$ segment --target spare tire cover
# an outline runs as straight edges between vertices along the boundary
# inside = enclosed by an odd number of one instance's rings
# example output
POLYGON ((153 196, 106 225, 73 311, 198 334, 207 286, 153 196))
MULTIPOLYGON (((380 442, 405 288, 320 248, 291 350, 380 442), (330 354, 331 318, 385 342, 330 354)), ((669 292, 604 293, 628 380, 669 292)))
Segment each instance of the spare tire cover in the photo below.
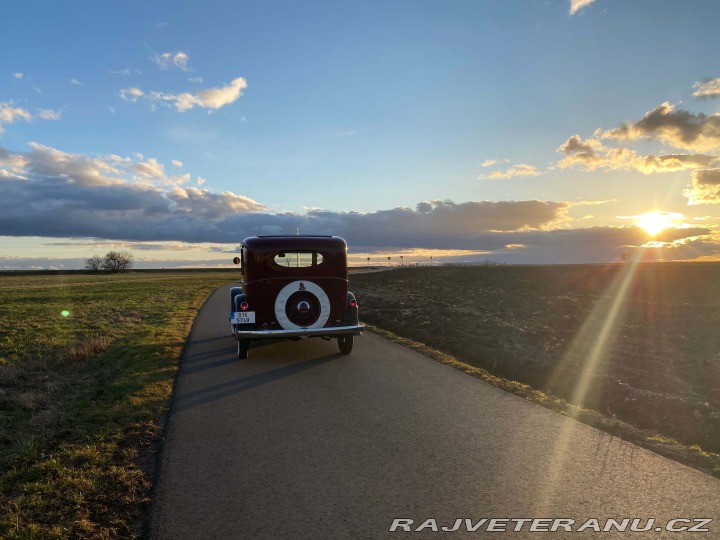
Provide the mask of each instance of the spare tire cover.
POLYGON ((319 285, 310 281, 299 280, 290 283, 281 289, 275 300, 274 312, 278 322, 283 329, 290 330, 304 328, 323 328, 328 321, 330 313, 330 302, 326 293, 319 285), (301 303, 307 312, 300 312, 297 308, 301 303))

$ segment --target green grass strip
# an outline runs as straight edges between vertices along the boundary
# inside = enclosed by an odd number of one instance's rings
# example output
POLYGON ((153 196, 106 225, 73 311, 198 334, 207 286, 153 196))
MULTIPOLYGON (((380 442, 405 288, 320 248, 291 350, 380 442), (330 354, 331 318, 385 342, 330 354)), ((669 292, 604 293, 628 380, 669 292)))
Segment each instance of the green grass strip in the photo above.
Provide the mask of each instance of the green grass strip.
POLYGON ((158 421, 168 406, 179 360, 194 317, 210 291, 236 278, 236 273, 210 272, 172 272, 105 275, 0 276, 0 508, 0 538, 139 538, 149 503, 153 451, 158 441, 158 421))

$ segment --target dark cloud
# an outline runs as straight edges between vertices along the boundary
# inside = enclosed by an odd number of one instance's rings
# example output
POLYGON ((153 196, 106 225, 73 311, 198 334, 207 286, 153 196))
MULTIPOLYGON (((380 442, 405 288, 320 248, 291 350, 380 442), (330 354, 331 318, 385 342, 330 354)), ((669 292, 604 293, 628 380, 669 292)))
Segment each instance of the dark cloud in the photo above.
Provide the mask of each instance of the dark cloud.
POLYGON ((692 151, 711 151, 720 149, 720 114, 706 115, 701 113, 695 114, 685 110, 676 108, 673 104, 666 102, 647 113, 640 121, 623 123, 617 128, 609 130, 603 132, 601 137, 624 141, 642 139, 657 139, 664 143, 674 147, 692 151))
MULTIPOLYGON (((441 237, 406 239, 388 239, 390 243, 381 245, 363 243, 364 237, 361 233, 354 236, 344 235, 349 243, 352 253, 389 253, 421 247, 442 250, 461 250, 478 252, 461 255, 434 253, 434 261, 465 262, 484 262, 486 257, 496 263, 533 264, 563 264, 620 262, 619 254, 629 248, 640 248, 650 242, 645 259, 664 260, 688 260, 702 258, 720 258, 720 239, 711 229, 699 227, 667 229, 651 239, 640 227, 598 227, 582 229, 567 229, 478 233, 470 237, 441 237)), ((210 253, 228 253, 226 257, 220 259, 192 260, 162 259, 160 254, 153 259, 139 258, 136 267, 141 268, 154 268, 204 265, 217 266, 229 265, 233 255, 238 249, 211 246, 206 249, 210 253)), ((0 268, 15 269, 62 267, 67 269, 83 267, 85 259, 71 259, 0 257, 0 268)), ((137 246, 122 246, 122 249, 138 249, 137 246)), ((409 254, 405 261, 414 260, 409 254)), ((88 249, 88 257, 94 250, 88 249)))
POLYGON ((458 203, 438 200, 422 202, 415 208, 398 208, 368 213, 311 210, 305 213, 263 214, 264 206, 246 197, 229 192, 217 193, 192 187, 183 188, 165 176, 164 167, 156 161, 109 156, 94 158, 66 153, 33 143, 31 152, 24 154, 1 151, 0 156, 7 165, 0 181, 0 234, 15 236, 87 237, 134 241, 171 240, 194 242, 232 243, 241 240, 244 235, 294 233, 297 227, 304 233, 339 234, 350 240, 373 246, 441 247, 448 242, 459 245, 481 233, 491 231, 510 231, 545 228, 565 221, 569 203, 540 201, 490 202, 486 201, 458 203))
POLYGON ((688 198, 689 204, 697 204, 720 203, 720 168, 713 168, 694 171, 689 188, 685 192, 685 196, 688 198))
MULTIPOLYGON (((0 235, 103 239, 127 242, 181 242, 237 245, 244 237, 260 234, 294 234, 298 227, 303 234, 332 234, 344 237, 355 253, 420 249, 455 250, 466 252, 490 252, 508 262, 556 263, 614 261, 623 247, 644 245, 651 238, 639 227, 575 229, 566 229, 571 203, 533 200, 525 201, 474 201, 458 203, 447 200, 423 201, 414 208, 397 208, 366 213, 329 211, 313 209, 301 214, 290 212, 271 214, 262 204, 232 192, 216 193, 192 187, 184 188, 165 175, 163 166, 152 159, 111 156, 92 158, 70 154, 34 144, 31 152, 23 154, 0 150, 0 235)), ((666 229, 653 239, 657 242, 675 243, 712 234, 707 228, 666 229)), ((706 173, 697 177, 699 186, 716 185, 706 173)), ((569 143, 581 152, 584 142, 577 140, 569 143)))

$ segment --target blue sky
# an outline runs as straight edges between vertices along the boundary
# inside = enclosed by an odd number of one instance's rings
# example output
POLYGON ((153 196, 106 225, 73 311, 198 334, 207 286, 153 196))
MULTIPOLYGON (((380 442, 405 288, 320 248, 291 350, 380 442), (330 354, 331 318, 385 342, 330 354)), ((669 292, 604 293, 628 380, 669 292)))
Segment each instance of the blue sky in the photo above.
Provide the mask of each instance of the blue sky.
POLYGON ((81 267, 85 257, 116 248, 135 252, 139 267, 225 264, 244 236, 266 233, 333 233, 345 235, 356 258, 404 254, 407 260, 492 260, 500 262, 610 262, 626 250, 646 246, 655 260, 712 260, 720 258, 718 204, 720 197, 719 43, 715 28, 720 6, 714 1, 610 0, 411 1, 383 2, 153 2, 133 3, 24 1, 4 3, 0 25, 0 268, 81 267))

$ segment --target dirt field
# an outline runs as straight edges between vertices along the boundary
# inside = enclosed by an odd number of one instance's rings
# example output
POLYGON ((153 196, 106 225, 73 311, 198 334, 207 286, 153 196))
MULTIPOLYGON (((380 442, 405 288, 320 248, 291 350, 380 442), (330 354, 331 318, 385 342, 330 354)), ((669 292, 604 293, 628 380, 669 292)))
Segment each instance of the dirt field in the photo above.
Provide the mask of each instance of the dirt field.
POLYGON ((359 299, 362 320, 451 354, 461 360, 507 378, 518 380, 551 394, 689 444, 696 444, 708 451, 720 450, 720 264, 660 264, 627 265, 444 267, 416 267, 350 276, 350 288, 359 299))

